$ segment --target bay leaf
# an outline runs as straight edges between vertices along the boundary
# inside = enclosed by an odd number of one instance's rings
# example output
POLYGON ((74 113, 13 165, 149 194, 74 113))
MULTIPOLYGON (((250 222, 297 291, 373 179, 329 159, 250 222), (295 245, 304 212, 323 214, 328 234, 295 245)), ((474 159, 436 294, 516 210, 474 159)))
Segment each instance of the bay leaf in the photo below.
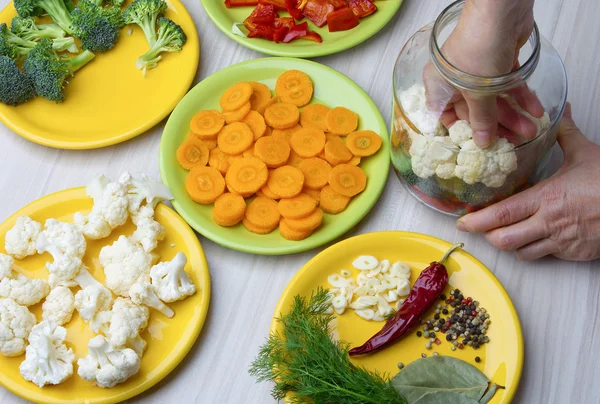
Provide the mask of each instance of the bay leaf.
POLYGON ((426 394, 416 401, 415 400, 414 404, 478 404, 478 401, 463 395, 459 393, 454 392, 442 391, 439 391, 426 394))
POLYGON ((492 384, 487 392, 481 399, 479 402, 481 404, 487 404, 493 397, 498 389, 502 389, 506 388, 495 383, 492 383, 492 384))
POLYGON ((459 359, 447 356, 433 356, 411 362, 392 379, 392 384, 399 393, 405 396, 409 403, 415 403, 427 394, 440 392, 447 393, 456 393, 477 402, 482 398, 488 389, 490 380, 480 371, 472 365, 459 359))

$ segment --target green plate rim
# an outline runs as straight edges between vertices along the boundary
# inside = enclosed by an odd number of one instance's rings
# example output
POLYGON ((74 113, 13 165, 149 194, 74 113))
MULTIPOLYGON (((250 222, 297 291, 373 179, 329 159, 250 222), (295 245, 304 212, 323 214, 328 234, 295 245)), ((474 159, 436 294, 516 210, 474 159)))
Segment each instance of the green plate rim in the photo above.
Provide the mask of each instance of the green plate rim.
POLYGON ((225 26, 223 22, 218 18, 217 11, 217 7, 220 7, 223 0, 199 0, 210 19, 223 33, 236 42, 250 49, 272 56, 304 58, 311 58, 329 55, 341 52, 354 47, 364 42, 374 36, 388 24, 396 14, 403 3, 403 0, 387 0, 386 3, 392 3, 397 2, 397 6, 390 13, 383 16, 379 25, 367 30, 362 30, 362 33, 354 36, 340 43, 329 45, 321 43, 316 43, 308 48, 304 51, 294 51, 292 47, 288 47, 283 43, 275 44, 262 38, 246 38, 236 35, 231 32, 231 26, 225 26), (274 50, 268 46, 264 46, 265 43, 276 45, 278 49, 274 50))
POLYGON ((163 151, 170 137, 169 132, 176 133, 176 121, 183 119, 184 111, 183 105, 190 99, 192 93, 201 93, 205 80, 214 80, 228 75, 233 71, 252 64, 261 63, 280 63, 284 61, 292 65, 295 69, 302 70, 302 65, 310 65, 319 69, 323 69, 339 77, 363 96, 382 131, 380 135, 383 141, 382 148, 378 155, 382 165, 381 170, 376 176, 371 176, 370 181, 374 187, 369 194, 361 194, 370 197, 362 201, 365 207, 360 213, 345 221, 343 226, 330 226, 328 230, 331 234, 325 240, 317 241, 310 238, 297 242, 292 242, 285 246, 251 246, 234 241, 226 237, 207 230, 201 224, 202 220, 198 220, 193 213, 188 213, 176 199, 172 200, 172 205, 182 218, 197 232, 216 243, 231 249, 256 255, 284 255, 304 252, 327 244, 341 237, 359 223, 371 210, 378 200, 387 182, 390 167, 389 150, 389 135, 387 125, 378 107, 368 94, 357 84, 347 76, 328 66, 312 61, 303 59, 270 57, 253 59, 230 66, 215 73, 198 83, 180 102, 169 117, 162 136, 159 151, 159 168, 162 182, 170 188, 167 163, 163 151))

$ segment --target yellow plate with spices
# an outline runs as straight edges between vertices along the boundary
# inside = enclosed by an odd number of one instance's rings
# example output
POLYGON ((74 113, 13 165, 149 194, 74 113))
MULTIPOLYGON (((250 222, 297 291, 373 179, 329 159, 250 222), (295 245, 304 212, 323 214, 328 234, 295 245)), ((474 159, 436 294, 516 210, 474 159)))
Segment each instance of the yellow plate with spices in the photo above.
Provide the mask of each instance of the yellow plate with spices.
MULTIPOLYGON (((491 323, 487 333, 491 341, 476 350, 470 347, 451 352, 451 344, 441 337, 442 343, 429 350, 425 348, 426 338, 416 336, 417 326, 394 344, 376 353, 352 358, 354 364, 392 376, 398 372, 397 363, 407 364, 421 357, 422 352, 431 357, 434 351, 442 355, 452 356, 473 364, 494 382, 507 388, 499 390, 489 404, 507 404, 511 402, 518 387, 523 365, 523 338, 519 318, 510 297, 494 274, 479 261, 467 252, 460 250, 452 254, 446 265, 449 275, 449 284, 444 293, 448 296, 451 289, 458 288, 464 295, 479 301, 489 314, 491 323), (477 355, 482 359, 478 364, 474 359, 477 355)), ((276 308, 275 318, 288 312, 296 295, 309 296, 319 286, 329 288, 327 277, 344 269, 351 270, 355 279, 359 271, 352 267, 352 263, 359 255, 373 255, 379 260, 402 261, 410 265, 412 285, 422 270, 429 266, 431 262, 439 260, 452 245, 448 242, 423 234, 404 232, 378 232, 361 235, 342 241, 325 250, 312 259, 299 271, 286 288, 276 308)), ((338 318, 337 330, 341 339, 350 343, 352 347, 359 346, 381 329, 384 323, 367 321, 359 317, 350 308, 338 318)), ((276 332, 280 325, 274 318, 270 332, 276 332)), ((433 316, 434 306, 424 317, 429 318, 433 316)))
MULTIPOLYGON (((149 70, 145 78, 135 66, 136 59, 148 50, 149 46, 139 26, 129 25, 121 29, 119 41, 111 51, 97 54, 94 60, 77 72, 65 89, 65 101, 59 104, 37 97, 29 102, 16 107, 0 104, 0 121, 22 137, 39 144, 60 149, 93 149, 120 143, 143 133, 167 117, 190 87, 196 74, 199 58, 199 39, 194 22, 182 3, 178 0, 167 0, 169 7, 164 15, 181 26, 187 36, 187 42, 181 52, 165 54, 156 69, 149 70)), ((0 13, 0 22, 9 25, 16 13, 12 1, 0 13)))
MULTIPOLYGON (((195 234, 179 215, 164 204, 158 204, 155 215, 156 220, 165 227, 166 236, 154 252, 160 255, 160 261, 171 260, 177 252, 184 252, 188 258, 186 270, 197 287, 196 294, 182 301, 169 304, 176 313, 172 320, 151 309, 149 324, 141 336, 149 343, 142 359, 140 372, 125 382, 110 389, 102 389, 78 377, 75 363, 74 375, 63 384, 41 388, 23 379, 19 372, 19 366, 25 355, 13 358, 0 357, 0 384, 15 394, 33 402, 49 404, 102 403, 116 403, 133 397, 150 388, 167 376, 183 359, 195 343, 205 321, 210 299, 210 278, 208 266, 203 250, 195 234)), ((84 188, 75 188, 49 195, 39 199, 17 212, 0 225, 0 252, 4 252, 4 237, 19 216, 27 215, 43 224, 49 217, 71 222, 76 211, 89 211, 94 203, 86 196, 84 188)), ((99 251, 103 246, 112 244, 120 235, 131 235, 135 228, 129 220, 125 225, 114 230, 109 238, 93 241, 87 240, 88 245, 84 263, 97 280, 104 283, 104 273, 98 262, 99 251)), ((72 320, 66 326, 68 334, 66 344, 73 349, 78 359, 88 354, 87 343, 94 335, 75 310, 72 320)), ((48 279, 45 263, 52 258, 47 254, 28 257, 14 262, 26 270, 28 277, 48 279)), ((29 308, 40 321, 41 317, 41 303, 29 308)))

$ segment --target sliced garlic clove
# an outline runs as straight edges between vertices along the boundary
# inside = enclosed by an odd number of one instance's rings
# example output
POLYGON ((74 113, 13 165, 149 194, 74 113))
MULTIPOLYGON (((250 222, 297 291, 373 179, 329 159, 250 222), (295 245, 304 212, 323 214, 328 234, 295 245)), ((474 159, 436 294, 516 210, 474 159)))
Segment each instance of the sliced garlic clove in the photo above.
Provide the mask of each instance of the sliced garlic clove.
POLYGON ((342 270, 341 273, 342 276, 346 277, 350 277, 352 276, 352 272, 348 270, 342 270))
POLYGON ((367 306, 367 307, 376 305, 378 301, 377 297, 373 296, 362 296, 358 298, 357 297, 356 303, 367 306))
POLYGON ((366 320, 372 320, 375 315, 375 314, 374 310, 370 309, 365 309, 361 310, 355 310, 355 313, 360 317, 366 320))
POLYGON ((406 296, 409 295, 410 291, 410 285, 409 281, 405 280, 401 280, 396 291, 397 291, 398 295, 402 296, 406 296))
POLYGON ((395 290, 390 290, 385 297, 386 301, 390 303, 395 302, 397 299, 398 301, 399 296, 395 290))
POLYGON ((410 275, 411 270, 409 265, 403 262, 396 262, 391 266, 390 271, 393 275, 398 276, 402 275, 402 274, 411 276, 410 275))
POLYGON ((348 283, 347 279, 339 275, 335 274, 328 276, 328 282, 334 287, 339 288, 346 287, 348 283))
POLYGON ((391 264, 389 260, 382 260, 379 265, 381 268, 381 273, 385 274, 388 273, 389 270, 391 266, 391 264))
POLYGON ((347 303, 346 298, 342 295, 338 295, 333 299, 332 304, 332 305, 336 311, 339 309, 344 309, 347 307, 347 303))
POLYGON ((375 269, 379 264, 379 262, 375 257, 371 256, 360 256, 354 261, 352 265, 357 269, 364 271, 369 271, 375 269))
POLYGON ((399 299, 396 303, 396 308, 395 306, 396 311, 399 311, 401 308, 405 300, 403 299, 399 299))

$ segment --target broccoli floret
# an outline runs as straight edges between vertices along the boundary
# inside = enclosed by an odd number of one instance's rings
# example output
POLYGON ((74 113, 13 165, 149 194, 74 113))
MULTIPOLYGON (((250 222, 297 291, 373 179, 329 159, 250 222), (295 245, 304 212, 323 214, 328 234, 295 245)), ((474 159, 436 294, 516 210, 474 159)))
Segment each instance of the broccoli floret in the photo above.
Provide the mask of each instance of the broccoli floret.
POLYGON ((106 51, 112 49, 117 41, 119 34, 119 29, 125 24, 122 15, 120 8, 104 8, 95 4, 89 0, 80 0, 77 7, 72 14, 74 31, 76 36, 82 41, 82 48, 94 51, 106 51))
POLYGON ((123 5, 124 1, 125 0, 91 0, 93 3, 99 6, 106 6, 110 5, 112 6, 119 7, 119 8, 123 5))
POLYGON ((162 0, 136 0, 126 8, 124 12, 125 24, 136 24, 140 26, 151 48, 155 43, 157 39, 157 34, 156 27, 157 19, 163 15, 167 8, 166 2, 162 0))
POLYGON ((52 48, 51 40, 46 38, 42 40, 32 49, 24 63, 25 71, 26 75, 32 82, 36 93, 40 96, 58 103, 64 101, 64 95, 63 91, 67 78, 94 58, 94 54, 87 50, 72 58, 68 59, 61 59, 52 48))
POLYGON ((58 51, 67 50, 72 53, 78 53, 78 48, 73 37, 65 37, 65 31, 56 24, 36 24, 34 19, 31 17, 21 17, 17 16, 12 20, 11 27, 11 32, 21 38, 28 41, 38 41, 44 38, 49 38, 53 40, 53 48, 58 51))
POLYGON ((19 16, 23 17, 36 16, 41 16, 45 13, 49 15, 55 23, 59 25, 63 30, 72 35, 73 32, 71 27, 72 23, 70 12, 67 6, 63 0, 15 0, 14 3, 16 9, 19 16))
POLYGON ((32 84, 25 74, 17 66, 15 61, 11 58, 7 56, 0 56, 0 102, 9 105, 15 106, 26 102, 32 99, 35 94, 32 84))
POLYGON ((149 69, 157 68, 158 62, 162 59, 161 52, 172 52, 181 51, 187 40, 187 38, 181 27, 169 19, 165 18, 160 18, 158 21, 158 28, 157 39, 155 43, 147 53, 139 57, 136 63, 136 67, 144 72, 149 69))
POLYGON ((36 42, 24 40, 10 31, 5 23, 1 23, 0 26, 0 55, 8 56, 14 59, 20 59, 26 56, 29 52, 36 44, 36 42))

